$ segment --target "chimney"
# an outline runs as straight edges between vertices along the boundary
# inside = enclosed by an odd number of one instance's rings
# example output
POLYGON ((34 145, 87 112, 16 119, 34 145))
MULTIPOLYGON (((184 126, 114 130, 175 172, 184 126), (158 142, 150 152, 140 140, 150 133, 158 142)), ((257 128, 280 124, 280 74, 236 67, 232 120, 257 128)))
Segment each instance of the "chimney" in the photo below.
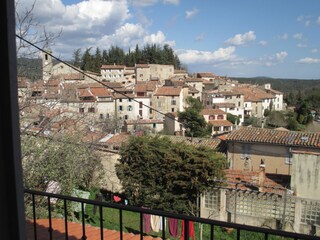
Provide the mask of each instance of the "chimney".
POLYGON ((262 159, 261 160, 259 171, 259 191, 262 192, 264 191, 265 182, 266 180, 265 165, 265 161, 266 160, 262 159))

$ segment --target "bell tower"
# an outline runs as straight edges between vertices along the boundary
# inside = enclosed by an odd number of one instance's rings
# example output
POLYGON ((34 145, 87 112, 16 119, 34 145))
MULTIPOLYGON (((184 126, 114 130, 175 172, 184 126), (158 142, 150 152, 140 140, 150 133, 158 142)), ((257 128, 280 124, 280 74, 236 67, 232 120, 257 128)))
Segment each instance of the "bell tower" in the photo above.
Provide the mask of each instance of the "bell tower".
POLYGON ((45 82, 47 82, 51 76, 52 74, 52 72, 53 64, 51 55, 49 55, 53 52, 50 50, 46 50, 42 52, 41 51, 42 65, 42 77, 45 82))

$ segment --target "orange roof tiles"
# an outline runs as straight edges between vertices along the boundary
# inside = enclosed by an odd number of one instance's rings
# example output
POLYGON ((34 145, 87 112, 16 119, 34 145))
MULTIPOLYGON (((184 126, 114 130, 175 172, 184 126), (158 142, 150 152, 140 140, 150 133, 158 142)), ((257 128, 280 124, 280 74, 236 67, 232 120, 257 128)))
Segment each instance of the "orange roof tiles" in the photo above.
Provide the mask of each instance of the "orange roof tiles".
POLYGON ((204 109, 202 110, 201 110, 200 114, 203 115, 224 115, 227 113, 222 110, 218 109, 204 109))
POLYGON ((179 96, 182 90, 182 87, 177 87, 163 86, 165 87, 161 87, 157 89, 154 95, 155 96, 179 96))
POLYGON ((208 122, 214 126, 233 126, 233 124, 227 120, 211 120, 208 122))
POLYGON ((232 132, 227 135, 227 141, 231 141, 251 143, 268 143, 277 145, 298 146, 311 147, 320 149, 320 132, 312 133, 308 132, 285 131, 270 129, 264 129, 252 127, 241 127, 241 128, 232 132))
POLYGON ((110 97, 113 95, 110 92, 110 91, 105 88, 92 88, 90 89, 93 95, 97 97, 110 97))

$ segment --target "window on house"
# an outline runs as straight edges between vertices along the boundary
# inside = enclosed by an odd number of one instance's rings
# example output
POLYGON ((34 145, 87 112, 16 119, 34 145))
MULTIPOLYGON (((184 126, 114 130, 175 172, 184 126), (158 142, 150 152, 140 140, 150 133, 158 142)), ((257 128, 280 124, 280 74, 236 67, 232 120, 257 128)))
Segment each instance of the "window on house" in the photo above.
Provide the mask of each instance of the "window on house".
POLYGON ((84 108, 79 108, 79 113, 84 113, 84 108))
POLYGON ((176 105, 176 100, 172 99, 171 101, 171 105, 176 105))
POLYGON ((122 102, 122 99, 119 99, 119 102, 122 102))
POLYGON ((195 96, 194 92, 193 94, 192 92, 192 96, 195 96))
POLYGON ((245 160, 246 158, 250 158, 251 156, 251 146, 249 145, 242 145, 241 149, 242 149, 241 155, 241 159, 245 160))
POLYGON ((132 106, 130 104, 127 108, 127 111, 132 111, 132 106))
POLYGON ((143 115, 143 111, 141 110, 139 110, 139 114, 141 118, 143 115))
POLYGON ((215 132, 220 131, 220 127, 219 126, 215 126, 214 129, 214 131, 217 131, 215 132))
POLYGON ((139 102, 139 108, 143 108, 143 103, 141 102, 139 102))
POLYGON ((128 119, 128 115, 125 115, 124 118, 126 121, 128 119))
POLYGON ((100 119, 103 119, 104 117, 103 113, 102 115, 101 113, 99 116, 100 119))
POLYGON ((242 106, 241 105, 241 102, 238 102, 238 107, 242 106))
POLYGON ((156 128, 156 123, 153 123, 153 128, 156 128))
POLYGON ((218 119, 220 120, 223 119, 223 115, 218 115, 217 118, 218 119))
POLYGON ((119 106, 119 111, 122 111, 123 110, 123 106, 119 106))
POLYGON ((214 209, 216 210, 217 214, 218 215, 220 211, 220 191, 219 189, 217 190, 213 190, 206 192, 204 196, 205 200, 204 202, 205 208, 214 209))
POLYGON ((175 109, 173 108, 172 107, 171 112, 175 112, 175 109))
POLYGON ((215 116, 214 115, 210 115, 209 118, 209 120, 215 120, 215 116))
POLYGON ((88 112, 93 113, 95 113, 95 108, 94 107, 90 107, 89 109, 88 107, 88 112))
POLYGON ((132 102, 132 99, 130 98, 129 97, 128 102, 132 102))

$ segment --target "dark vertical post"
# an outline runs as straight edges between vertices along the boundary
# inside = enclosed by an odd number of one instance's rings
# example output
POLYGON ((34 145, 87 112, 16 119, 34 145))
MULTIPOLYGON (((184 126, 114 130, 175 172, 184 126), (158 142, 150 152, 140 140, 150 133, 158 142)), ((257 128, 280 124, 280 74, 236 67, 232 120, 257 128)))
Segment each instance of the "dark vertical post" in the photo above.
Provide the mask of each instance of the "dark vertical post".
POLYGON ((211 224, 210 227, 210 240, 213 240, 214 238, 214 225, 211 224))
POLYGON ((143 240, 143 232, 144 234, 143 227, 143 214, 144 213, 140 212, 140 240, 143 240))
POLYGON ((32 194, 32 201, 33 217, 34 233, 34 239, 37 240, 37 229, 36 218, 36 214, 35 199, 35 194, 32 194))
POLYGON ((23 189, 20 144, 20 134, 18 109, 17 84, 16 44, 15 31, 15 1, 9 0, 0 1, 0 20, 1 44, 0 44, 2 64, 1 69, 1 89, 5 89, 0 94, 1 109, 0 107, 0 182, 1 195, 6 197, 1 198, 1 206, 2 206, 0 222, 0 231, 2 236, 10 236, 10 239, 14 239, 21 240, 26 238, 23 189))
POLYGON ((47 198, 48 210, 49 226, 49 230, 48 228, 50 240, 52 240, 52 225, 51 210, 51 201, 49 195, 47 198))
POLYGON ((68 240, 68 222, 67 215, 68 217, 67 206, 67 201, 68 200, 64 199, 64 207, 65 223, 65 239, 68 240))
POLYGON ((122 216, 123 218, 122 213, 122 209, 119 209, 119 214, 120 228, 120 240, 123 240, 123 221, 122 216))
POLYGON ((165 239, 166 226, 165 225, 165 218, 166 217, 162 216, 162 239, 165 239))
POLYGON ((181 220, 184 221, 184 238, 185 240, 189 240, 189 220, 181 220))
POLYGON ((82 231, 83 233, 82 240, 86 240, 87 239, 85 231, 85 213, 84 204, 85 203, 81 202, 81 206, 82 220, 82 231))
POLYGON ((102 235, 104 234, 103 231, 104 230, 103 227, 103 210, 101 205, 100 204, 99 209, 100 224, 100 232, 101 240, 103 240, 104 236, 102 235))

